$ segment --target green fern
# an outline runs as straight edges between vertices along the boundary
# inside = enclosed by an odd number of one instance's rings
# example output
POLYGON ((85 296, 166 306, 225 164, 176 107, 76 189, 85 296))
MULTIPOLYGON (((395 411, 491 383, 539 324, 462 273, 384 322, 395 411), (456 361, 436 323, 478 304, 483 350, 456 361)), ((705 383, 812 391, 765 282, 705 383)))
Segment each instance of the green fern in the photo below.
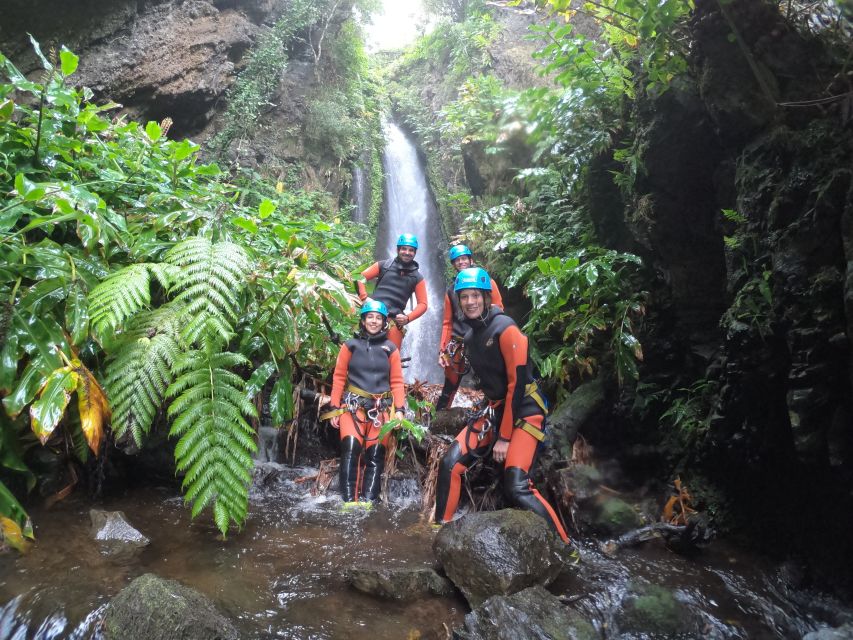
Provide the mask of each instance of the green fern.
POLYGON ((179 375, 166 392, 173 399, 167 414, 173 420, 170 435, 180 438, 175 451, 177 469, 185 473, 183 484, 186 500, 192 503, 192 517, 196 516, 207 506, 212 504, 216 525, 225 537, 231 520, 240 528, 247 515, 248 489, 251 482, 252 454, 256 449, 254 430, 243 416, 256 417, 255 408, 247 398, 244 380, 229 369, 251 364, 243 355, 218 351, 212 340, 208 340, 204 348, 183 353, 175 362, 174 369, 179 375))
POLYGON ((110 275, 93 289, 89 295, 89 308, 92 325, 98 335, 107 336, 113 330, 122 326, 127 319, 150 305, 150 275, 154 275, 164 288, 168 288, 170 280, 170 266, 153 263, 141 263, 128 266, 110 275))
POLYGON ((249 266, 248 256, 243 248, 230 242, 213 243, 204 237, 195 237, 181 242, 167 253, 166 262, 178 268, 170 293, 175 294, 174 303, 181 307, 186 321, 182 333, 187 344, 197 343, 204 331, 211 330, 227 342, 233 332, 232 324, 237 320, 239 308, 239 297, 244 285, 249 266))
POLYGON ((105 384, 112 411, 112 426, 119 438, 129 431, 138 447, 142 445, 144 436, 149 432, 153 420, 163 403, 167 389, 173 379, 172 369, 182 350, 180 335, 180 318, 171 306, 165 306, 153 311, 140 313, 132 320, 128 329, 120 338, 114 356, 107 362, 105 384))

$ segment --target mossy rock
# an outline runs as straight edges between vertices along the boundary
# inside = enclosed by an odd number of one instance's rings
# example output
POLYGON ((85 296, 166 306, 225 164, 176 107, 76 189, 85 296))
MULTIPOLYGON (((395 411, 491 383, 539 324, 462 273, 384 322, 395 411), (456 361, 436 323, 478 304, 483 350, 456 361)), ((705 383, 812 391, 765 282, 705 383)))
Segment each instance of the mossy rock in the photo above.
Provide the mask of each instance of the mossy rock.
POLYGON ((641 526, 642 520, 630 503, 615 497, 607 496, 602 498, 597 515, 591 525, 597 532, 612 536, 618 536, 641 526))
POLYGON ((654 638, 693 638, 695 630, 690 613, 685 605, 676 600, 672 591, 658 585, 632 585, 633 592, 623 604, 623 608, 617 617, 620 633, 654 638))

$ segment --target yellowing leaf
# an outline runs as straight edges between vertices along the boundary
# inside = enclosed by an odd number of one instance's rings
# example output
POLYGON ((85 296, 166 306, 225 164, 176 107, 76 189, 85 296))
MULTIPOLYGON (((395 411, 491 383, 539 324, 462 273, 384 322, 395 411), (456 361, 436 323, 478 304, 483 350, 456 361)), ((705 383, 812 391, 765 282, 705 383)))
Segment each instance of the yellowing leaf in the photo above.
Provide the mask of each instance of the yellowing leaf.
POLYGON ((64 414, 70 399, 71 392, 77 388, 78 374, 69 367, 61 367, 50 374, 40 392, 39 397, 30 407, 31 425, 32 429, 43 445, 49 439, 64 414))
POLYGON ((0 516, 0 530, 3 540, 10 546, 22 553, 27 553, 32 543, 24 537, 24 533, 19 525, 12 520, 6 517, 0 516))
POLYGON ((110 415, 110 410, 108 402, 102 388, 89 370, 84 367, 77 369, 79 377, 77 388, 78 398, 78 405, 81 422, 81 427, 91 450, 97 457, 104 430, 104 423, 110 415))
POLYGON ((284 183, 280 181, 276 183, 276 185, 275 189, 277 193, 282 193, 284 190, 284 183))

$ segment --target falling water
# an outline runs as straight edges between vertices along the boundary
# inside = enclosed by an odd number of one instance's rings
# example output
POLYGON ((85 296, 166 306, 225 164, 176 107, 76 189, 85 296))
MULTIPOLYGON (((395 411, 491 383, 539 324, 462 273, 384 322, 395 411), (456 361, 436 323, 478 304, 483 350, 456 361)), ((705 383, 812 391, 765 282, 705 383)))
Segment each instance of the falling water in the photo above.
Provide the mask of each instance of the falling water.
MULTIPOLYGON (((354 222, 362 223, 363 224, 367 222, 368 213, 370 205, 370 191, 368 183, 368 173, 363 166, 356 165, 353 170, 352 183, 352 203, 354 207, 352 218, 354 222)), ((366 153, 361 156, 361 163, 364 164, 365 160, 369 160, 369 155, 366 153)))
MULTIPOLYGON (((440 382, 444 377, 437 363, 445 287, 445 267, 441 247, 442 238, 437 210, 428 186, 426 176, 414 145, 396 124, 387 121, 384 126, 386 145, 383 157, 386 185, 385 217, 379 231, 376 246, 378 260, 396 254, 396 239, 400 233, 413 233, 418 237, 419 245, 416 259, 427 284, 429 308, 426 313, 410 325, 402 349, 402 357, 411 357, 405 376, 407 382, 421 381, 440 382)), ((409 308, 415 303, 413 298, 409 308)))

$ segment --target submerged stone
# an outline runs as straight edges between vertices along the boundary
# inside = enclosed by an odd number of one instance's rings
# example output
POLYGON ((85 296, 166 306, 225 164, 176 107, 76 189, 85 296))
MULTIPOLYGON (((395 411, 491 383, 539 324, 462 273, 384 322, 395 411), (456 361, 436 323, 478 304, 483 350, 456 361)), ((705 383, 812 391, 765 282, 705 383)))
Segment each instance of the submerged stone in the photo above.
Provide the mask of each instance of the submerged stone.
POLYGON ((594 640, 600 637, 591 623, 569 608, 561 603, 559 599, 540 586, 534 586, 509 596, 494 596, 465 616, 465 631, 456 631, 454 636, 464 640, 594 640))
POLYGON ((660 586, 632 584, 631 592, 623 602, 623 606, 617 616, 618 632, 634 637, 687 638, 701 637, 700 630, 687 606, 677 600, 672 591, 660 586))
POLYGON ((231 640, 237 640, 238 633, 229 620, 222 615, 208 598, 195 590, 174 581, 161 578, 153 574, 146 574, 135 579, 113 599, 107 607, 104 619, 104 636, 106 640, 231 640))
POLYGON ((453 585, 448 579, 441 576, 433 569, 426 567, 385 567, 381 568, 365 567, 353 567, 348 572, 347 578, 351 585, 359 591, 380 597, 395 600, 412 600, 427 595, 452 596, 456 593, 453 585))

